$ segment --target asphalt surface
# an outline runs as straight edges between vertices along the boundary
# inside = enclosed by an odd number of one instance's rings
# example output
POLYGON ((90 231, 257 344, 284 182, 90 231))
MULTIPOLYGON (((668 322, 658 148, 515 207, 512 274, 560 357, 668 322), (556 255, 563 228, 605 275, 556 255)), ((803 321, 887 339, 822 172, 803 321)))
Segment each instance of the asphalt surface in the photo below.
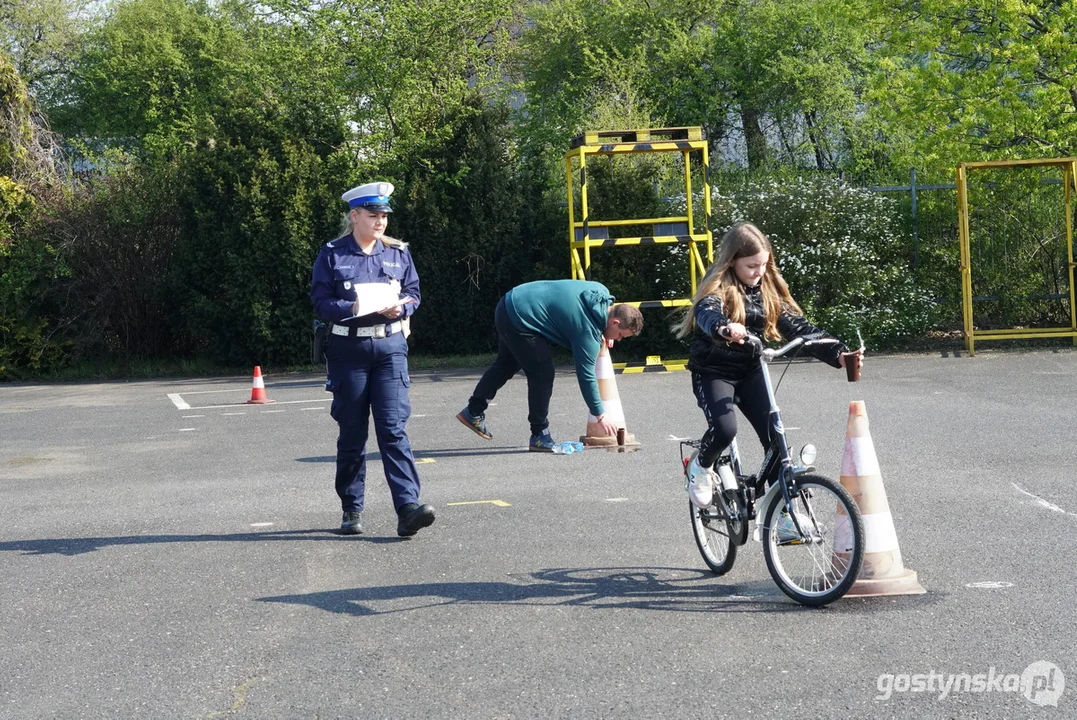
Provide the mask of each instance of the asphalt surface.
MULTIPOLYGON (((332 488, 336 428, 319 377, 266 375, 270 405, 248 405, 250 377, 121 383, 0 385, 0 718, 313 718, 1076 717, 1077 703, 1075 432, 1077 351, 1023 353, 982 351, 977 355, 870 357, 859 385, 820 363, 792 364, 777 395, 791 439, 818 445, 820 472, 839 476, 848 400, 864 400, 905 564, 917 572, 927 595, 840 601, 824 609, 803 609, 781 594, 768 575, 759 545, 750 542, 726 577, 709 575, 693 543, 676 438, 698 437, 705 426, 685 372, 617 376, 626 417, 642 448, 630 454, 596 450, 565 456, 528 453, 524 379, 509 382, 487 414, 494 440, 484 442, 455 421, 478 373, 414 373, 410 430, 423 482, 423 499, 438 509, 435 525, 401 541, 372 439, 365 535, 338 536, 339 504, 332 488)), ((558 374, 550 419, 556 439, 578 439, 587 415, 572 374, 558 374)), ((741 448, 753 467, 762 454, 742 419, 741 448)))

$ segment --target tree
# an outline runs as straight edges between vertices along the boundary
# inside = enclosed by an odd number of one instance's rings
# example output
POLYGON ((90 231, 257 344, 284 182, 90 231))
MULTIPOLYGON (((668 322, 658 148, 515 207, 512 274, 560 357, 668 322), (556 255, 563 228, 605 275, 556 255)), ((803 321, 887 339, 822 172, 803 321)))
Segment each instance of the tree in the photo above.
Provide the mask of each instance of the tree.
POLYGON ((337 73, 341 63, 338 49, 307 28, 273 24, 256 13, 256 7, 241 1, 212 4, 198 0, 122 0, 111 7, 101 24, 85 37, 59 102, 49 109, 56 128, 71 136, 134 150, 148 159, 165 159, 187 151, 201 141, 249 135, 260 136, 259 126, 272 125, 278 135, 303 137, 324 144, 327 151, 340 145, 343 138, 342 98, 337 73))
POLYGON ((0 0, 0 51, 8 56, 12 64, 32 93, 36 94, 52 84, 65 69, 75 51, 90 14, 91 3, 80 0, 0 0))
POLYGON ((883 59, 871 96, 874 111, 891 129, 895 152, 901 153, 907 163, 948 177, 959 161, 1073 155, 1077 142, 1077 61, 1077 4, 1064 0, 972 0, 957 4, 943 0, 876 0, 876 12, 891 20, 878 52, 883 59))
POLYGON ((650 121, 675 125, 703 125, 716 155, 734 148, 732 160, 756 169, 778 162, 832 169, 849 164, 857 151, 854 128, 862 114, 858 105, 872 35, 866 4, 861 0, 727 0, 716 2, 672 0, 555 0, 530 6, 530 23, 522 38, 516 67, 527 97, 524 113, 531 126, 547 126, 564 140, 596 116, 590 109, 612 105, 650 115, 650 121))

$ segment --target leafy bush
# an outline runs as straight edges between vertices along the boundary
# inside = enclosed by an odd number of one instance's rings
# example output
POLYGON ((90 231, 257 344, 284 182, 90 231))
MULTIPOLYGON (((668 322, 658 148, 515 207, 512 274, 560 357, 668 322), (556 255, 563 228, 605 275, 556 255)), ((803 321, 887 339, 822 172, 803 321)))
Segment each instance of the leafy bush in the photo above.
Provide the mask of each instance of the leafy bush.
POLYGON ((0 52, 0 379, 14 377, 48 366, 56 361, 57 347, 51 340, 47 297, 51 282, 67 271, 57 256, 56 249, 40 231, 46 208, 42 201, 63 197, 55 188, 55 160, 51 135, 40 126, 24 83, 10 60, 0 52))
POLYGON ((312 313, 309 297, 311 270, 319 245, 337 236, 341 207, 339 196, 349 174, 346 157, 340 151, 323 157, 303 140, 248 139, 203 145, 184 160, 177 201, 181 227, 180 246, 166 281, 169 313, 187 355, 204 355, 231 366, 297 363, 309 357, 309 336, 312 313))
POLYGON ((495 348, 496 336, 493 327, 493 310, 499 298, 516 284, 534 278, 536 264, 546 257, 542 250, 525 243, 521 228, 522 197, 508 133, 508 116, 505 107, 487 107, 485 99, 475 95, 448 122, 453 134, 441 144, 431 145, 401 173, 388 233, 408 242, 419 273, 423 301, 412 322, 414 349, 420 353, 472 353, 495 348))
POLYGON ((909 240, 903 234, 894 199, 846 184, 842 181, 822 178, 778 180, 772 179, 752 179, 737 187, 712 188, 712 207, 716 245, 724 231, 737 222, 752 221, 771 239, 778 264, 794 296, 809 319, 852 345, 858 328, 866 342, 875 347, 890 345, 905 337, 921 335, 934 326, 940 314, 931 292, 917 284, 909 270, 909 240))

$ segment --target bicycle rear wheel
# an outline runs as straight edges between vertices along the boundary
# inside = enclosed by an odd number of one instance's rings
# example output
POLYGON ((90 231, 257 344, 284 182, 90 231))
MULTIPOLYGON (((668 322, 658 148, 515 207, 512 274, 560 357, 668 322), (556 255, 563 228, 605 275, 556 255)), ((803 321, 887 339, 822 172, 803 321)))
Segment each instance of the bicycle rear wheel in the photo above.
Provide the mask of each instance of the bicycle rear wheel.
POLYGON ((787 512, 780 492, 765 511, 763 527, 763 549, 768 570, 781 590, 799 603, 810 606, 822 606, 842 597, 856 580, 863 559, 864 543, 863 523, 859 509, 850 494, 841 485, 826 477, 815 475, 803 475, 796 478, 792 501, 804 534, 798 534, 787 512))
POLYGON ((713 504, 702 511, 689 501, 693 531, 698 549, 708 567, 717 575, 723 575, 732 569, 737 553, 737 548, 729 521, 724 517, 713 517, 720 514, 713 504))

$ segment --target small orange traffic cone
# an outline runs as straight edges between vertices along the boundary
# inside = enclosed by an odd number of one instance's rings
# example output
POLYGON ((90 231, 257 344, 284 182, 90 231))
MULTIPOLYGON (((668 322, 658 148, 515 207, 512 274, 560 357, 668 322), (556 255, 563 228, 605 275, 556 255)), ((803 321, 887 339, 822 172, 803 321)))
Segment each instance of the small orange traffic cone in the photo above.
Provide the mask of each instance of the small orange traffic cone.
MULTIPOLYGON (((846 594, 846 597, 861 597, 922 594, 927 591, 918 583, 916 572, 904 567, 898 541, 872 440, 870 434, 864 401, 850 401, 844 453, 840 483, 853 497, 862 513, 865 545, 863 564, 857 580, 846 594)), ((850 524, 838 521, 836 536, 850 524)), ((844 545, 837 536, 833 546, 838 549, 844 545)), ((839 516, 844 514, 839 506, 839 516)))
POLYGON ((616 384, 611 357, 604 340, 596 362, 596 377, 604 410, 604 417, 607 422, 616 426, 618 430, 616 435, 605 435, 597 418, 589 413, 585 435, 579 439, 585 446, 602 447, 631 446, 639 445, 633 434, 627 433, 623 410, 616 384))
POLYGON ((261 372, 260 366, 255 366, 253 373, 251 399, 244 404, 269 404, 276 401, 267 398, 264 383, 261 372))

